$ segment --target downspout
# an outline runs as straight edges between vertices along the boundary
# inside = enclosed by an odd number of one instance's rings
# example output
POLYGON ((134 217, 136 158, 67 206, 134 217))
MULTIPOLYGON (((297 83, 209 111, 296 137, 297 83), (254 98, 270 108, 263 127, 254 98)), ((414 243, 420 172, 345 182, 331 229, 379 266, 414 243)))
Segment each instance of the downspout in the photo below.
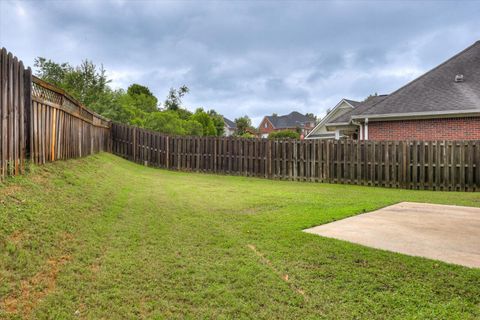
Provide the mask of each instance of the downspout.
POLYGON ((368 140, 368 118, 365 118, 365 129, 364 140, 368 140))
POLYGON ((359 127, 359 141, 362 141, 363 139, 363 130, 362 125, 361 123, 354 120, 351 120, 351 122, 354 126, 355 125, 359 127))

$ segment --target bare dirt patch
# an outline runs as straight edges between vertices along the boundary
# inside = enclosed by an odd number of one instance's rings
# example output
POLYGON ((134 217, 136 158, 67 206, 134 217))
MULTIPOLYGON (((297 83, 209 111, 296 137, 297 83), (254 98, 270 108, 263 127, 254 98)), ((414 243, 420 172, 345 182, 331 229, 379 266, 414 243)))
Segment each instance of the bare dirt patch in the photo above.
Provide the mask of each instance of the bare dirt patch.
POLYGON ((71 256, 65 255, 60 257, 47 260, 46 264, 43 270, 39 272, 30 278, 22 281, 20 288, 20 292, 7 297, 2 303, 3 306, 7 313, 19 314, 27 318, 30 316, 31 312, 40 300, 50 293, 55 289, 57 276, 62 266, 66 263, 71 260, 71 256))
MULTIPOLYGON (((19 290, 9 295, 0 302, 0 307, 10 314, 20 315, 23 318, 30 318, 32 311, 42 299, 55 290, 57 277, 63 266, 71 260, 71 256, 65 253, 61 255, 47 259, 41 270, 31 277, 21 281, 19 290)), ((60 236, 60 243, 63 248, 66 243, 73 239, 73 235, 67 232, 63 232, 60 236)), ((25 234, 20 231, 16 231, 10 236, 9 240, 13 242, 20 242, 25 234)))
POLYGON ((267 258, 259 251, 257 249, 254 245, 248 243, 247 247, 255 253, 260 259, 261 263, 268 267, 269 269, 277 275, 284 281, 288 284, 293 291, 299 294, 307 301, 307 297, 304 290, 303 290, 297 286, 289 280, 289 275, 285 273, 282 272, 275 267, 268 258, 267 258))

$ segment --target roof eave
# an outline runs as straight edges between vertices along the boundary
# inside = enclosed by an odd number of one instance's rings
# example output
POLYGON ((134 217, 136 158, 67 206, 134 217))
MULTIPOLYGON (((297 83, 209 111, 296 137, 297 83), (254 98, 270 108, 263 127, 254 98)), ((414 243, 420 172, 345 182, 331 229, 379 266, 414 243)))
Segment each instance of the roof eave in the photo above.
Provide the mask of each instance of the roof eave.
POLYGON ((470 109, 466 110, 437 111, 403 113, 381 114, 375 114, 367 115, 369 114, 357 115, 352 115, 350 120, 363 120, 367 119, 373 121, 392 120, 415 119, 441 118, 450 117, 478 116, 480 116, 480 109, 470 109))
POLYGON ((339 122, 335 123, 326 123, 325 126, 346 126, 350 125, 350 122, 339 122))

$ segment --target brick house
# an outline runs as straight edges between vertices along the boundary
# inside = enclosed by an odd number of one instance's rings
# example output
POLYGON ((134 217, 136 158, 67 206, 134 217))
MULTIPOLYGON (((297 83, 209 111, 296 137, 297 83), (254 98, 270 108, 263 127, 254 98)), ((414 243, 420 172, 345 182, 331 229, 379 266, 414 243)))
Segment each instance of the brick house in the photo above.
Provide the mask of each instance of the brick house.
POLYGON ((346 138, 381 141, 388 140, 480 140, 480 40, 458 54, 416 79, 407 84, 389 95, 375 96, 351 106, 348 110, 319 123, 306 138, 308 139, 319 139, 323 137, 321 133, 329 133, 330 138, 346 138))
POLYGON ((304 135, 308 134, 315 126, 315 119, 307 116, 295 111, 294 111, 289 114, 280 116, 275 115, 269 116, 265 116, 261 122, 259 126, 259 131, 260 137, 264 138, 268 137, 269 133, 274 131, 291 130, 295 131, 300 129, 300 133, 304 135))

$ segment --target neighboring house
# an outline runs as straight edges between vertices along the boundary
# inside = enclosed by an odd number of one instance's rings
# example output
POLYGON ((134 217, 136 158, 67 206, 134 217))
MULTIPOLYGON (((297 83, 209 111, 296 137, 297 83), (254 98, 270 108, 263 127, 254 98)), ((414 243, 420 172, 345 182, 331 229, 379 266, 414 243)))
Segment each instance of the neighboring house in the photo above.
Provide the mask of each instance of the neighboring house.
POLYGON ((236 132, 237 127, 235 122, 232 121, 224 117, 223 116, 224 124, 224 136, 228 136, 227 137, 234 135, 236 132))
POLYGON ((375 96, 371 96, 362 102, 354 101, 355 100, 342 99, 318 124, 306 137, 306 139, 339 139, 344 138, 355 139, 359 139, 359 125, 351 123, 351 115, 354 113, 361 113, 362 110, 366 110, 373 105, 381 101, 387 97, 387 95, 377 95, 375 96))
MULTIPOLYGON (((306 137, 306 139, 338 139, 344 137, 344 133, 337 132, 333 130, 329 130, 327 126, 332 120, 351 111, 361 103, 356 101, 346 99, 342 99, 332 110, 327 111, 326 115, 310 132, 306 137)), ((355 132, 356 128, 353 128, 355 132)))
POLYGON ((264 117, 259 126, 259 133, 262 138, 266 138, 272 131, 291 130, 295 131, 298 129, 304 135, 308 134, 315 126, 315 119, 302 114, 298 112, 294 111, 287 115, 277 116, 278 115, 266 116, 264 117))
MULTIPOLYGON (((369 99, 344 114, 329 120, 324 124, 328 131, 336 132, 339 138, 342 136, 364 140, 374 140, 378 141, 393 140, 480 140, 480 40, 474 44, 448 60, 387 96, 380 96, 369 99), (350 130, 350 134, 341 134, 350 130)), ((306 138, 315 138, 315 130, 306 138)))

